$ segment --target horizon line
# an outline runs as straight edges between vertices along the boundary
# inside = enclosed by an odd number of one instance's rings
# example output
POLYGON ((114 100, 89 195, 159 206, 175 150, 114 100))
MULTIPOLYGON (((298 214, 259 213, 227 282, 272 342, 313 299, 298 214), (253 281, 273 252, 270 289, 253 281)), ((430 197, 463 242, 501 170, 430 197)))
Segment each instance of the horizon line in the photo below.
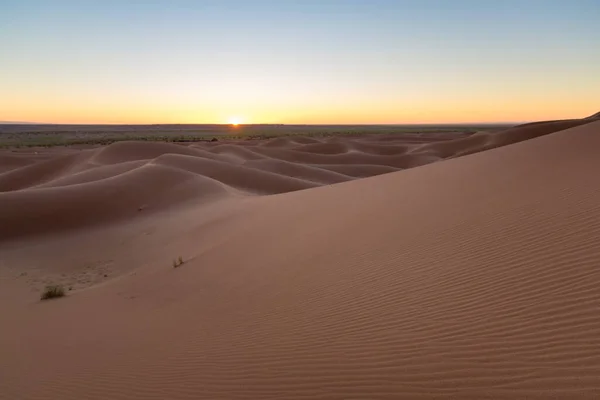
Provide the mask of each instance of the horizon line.
MULTIPOLYGON (((503 125, 527 123, 534 122, 538 122, 538 120, 526 120, 522 121, 501 121, 485 122, 481 121, 461 122, 445 122, 433 123, 429 122, 423 123, 416 122, 410 123, 245 123, 235 124, 237 126, 256 126, 260 125, 283 126, 302 126, 306 125, 319 126, 409 126, 418 126, 429 125, 433 126, 442 125, 503 125)), ((228 123, 211 123, 207 122, 199 123, 105 123, 96 123, 48 122, 9 121, 0 121, 0 125, 60 125, 83 126, 97 126, 101 125, 114 126, 145 126, 168 125, 206 125, 229 126, 233 126, 234 124, 228 123)))

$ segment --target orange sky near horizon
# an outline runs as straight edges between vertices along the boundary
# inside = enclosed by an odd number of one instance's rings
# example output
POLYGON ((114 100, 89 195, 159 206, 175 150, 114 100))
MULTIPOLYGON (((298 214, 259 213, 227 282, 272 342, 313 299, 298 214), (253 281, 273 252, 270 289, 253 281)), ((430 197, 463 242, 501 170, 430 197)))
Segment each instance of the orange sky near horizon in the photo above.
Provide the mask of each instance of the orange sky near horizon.
POLYGON ((578 97, 566 104, 560 99, 539 99, 522 102, 512 99, 475 103, 465 99, 443 99, 436 102, 424 100, 412 103, 377 102, 374 98, 370 102, 350 101, 325 107, 319 104, 284 107, 286 105, 239 105, 234 107, 202 105, 172 104, 158 102, 147 104, 120 104, 116 101, 99 104, 95 102, 46 101, 39 99, 20 104, 1 100, 2 120, 28 122, 78 124, 151 124, 166 123, 179 124, 210 123, 225 124, 236 120, 243 124, 277 123, 296 124, 404 124, 524 122, 557 119, 582 118, 600 111, 600 104, 593 98, 578 97))
POLYGON ((228 123, 235 119, 242 123, 323 124, 386 124, 518 122, 585 117, 600 111, 600 53, 597 48, 600 28, 596 17, 600 8, 585 0, 545 3, 544 7, 515 0, 502 2, 418 0, 393 0, 304 2, 224 0, 215 3, 181 0, 132 3, 109 0, 95 3, 66 0, 51 2, 24 0, 3 6, 0 12, 0 47, 5 55, 0 66, 0 121, 85 124, 228 123))

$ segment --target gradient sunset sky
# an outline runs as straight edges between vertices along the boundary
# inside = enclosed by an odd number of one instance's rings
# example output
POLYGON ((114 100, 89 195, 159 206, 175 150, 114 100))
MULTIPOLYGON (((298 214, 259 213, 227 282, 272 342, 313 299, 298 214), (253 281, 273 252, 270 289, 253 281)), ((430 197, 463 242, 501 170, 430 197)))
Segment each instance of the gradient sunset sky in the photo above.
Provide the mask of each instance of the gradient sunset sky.
POLYGON ((437 123, 521 121, 582 117, 600 111, 600 1, 596 0, 453 0, 281 0, 149 1, 83 0, 0 0, 0 120, 60 123, 227 123, 237 117, 242 123, 437 123))

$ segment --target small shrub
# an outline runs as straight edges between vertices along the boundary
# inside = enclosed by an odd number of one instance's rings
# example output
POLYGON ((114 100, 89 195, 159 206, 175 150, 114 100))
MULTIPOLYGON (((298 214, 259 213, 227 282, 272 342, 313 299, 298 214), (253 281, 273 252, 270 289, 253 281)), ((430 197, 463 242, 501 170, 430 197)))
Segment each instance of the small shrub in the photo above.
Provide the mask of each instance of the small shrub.
POLYGON ((173 268, 176 268, 184 264, 184 260, 183 260, 182 256, 180 256, 175 260, 173 262, 173 268))
POLYGON ((65 296, 65 291, 62 285, 50 285, 45 288, 45 289, 41 296, 41 300, 46 300, 54 298, 57 298, 65 296))

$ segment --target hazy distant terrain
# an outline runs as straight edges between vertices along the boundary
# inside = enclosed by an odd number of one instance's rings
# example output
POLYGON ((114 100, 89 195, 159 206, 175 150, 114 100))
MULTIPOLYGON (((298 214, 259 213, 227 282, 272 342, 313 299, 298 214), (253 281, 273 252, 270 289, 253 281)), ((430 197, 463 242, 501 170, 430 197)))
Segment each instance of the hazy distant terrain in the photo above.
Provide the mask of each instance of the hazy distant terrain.
POLYGON ((195 141, 230 138, 235 139, 261 139, 280 136, 295 135, 321 136, 342 135, 424 133, 445 133, 449 132, 472 133, 483 130, 489 131, 510 127, 510 124, 469 124, 455 125, 451 124, 431 125, 424 124, 420 125, 280 125, 262 124, 237 126, 213 124, 169 124, 147 125, 65 125, 43 124, 0 124, 0 147, 25 146, 47 146, 77 144, 106 144, 117 141, 130 140, 175 141, 195 141))

